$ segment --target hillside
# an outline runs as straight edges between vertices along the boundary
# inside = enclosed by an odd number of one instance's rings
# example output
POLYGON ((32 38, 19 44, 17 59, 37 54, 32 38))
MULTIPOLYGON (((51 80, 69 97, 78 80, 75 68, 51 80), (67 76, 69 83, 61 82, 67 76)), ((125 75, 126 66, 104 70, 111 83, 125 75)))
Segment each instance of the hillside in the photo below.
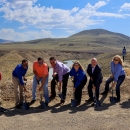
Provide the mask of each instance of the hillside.
POLYGON ((0 39, 0 44, 7 43, 13 42, 9 40, 0 39))
POLYGON ((9 44, 4 44, 0 45, 0 48, 8 50, 9 49, 37 49, 48 50, 46 49, 53 50, 59 50, 82 51, 82 50, 85 51, 85 50, 90 51, 97 51, 99 52, 104 50, 106 52, 112 51, 113 53, 113 50, 121 50, 125 45, 128 50, 129 50, 130 46, 130 37, 127 36, 120 33, 116 33, 112 32, 102 29, 95 29, 91 30, 85 30, 76 34, 73 35, 67 38, 49 38, 33 40, 29 41, 21 42, 17 42, 9 44))

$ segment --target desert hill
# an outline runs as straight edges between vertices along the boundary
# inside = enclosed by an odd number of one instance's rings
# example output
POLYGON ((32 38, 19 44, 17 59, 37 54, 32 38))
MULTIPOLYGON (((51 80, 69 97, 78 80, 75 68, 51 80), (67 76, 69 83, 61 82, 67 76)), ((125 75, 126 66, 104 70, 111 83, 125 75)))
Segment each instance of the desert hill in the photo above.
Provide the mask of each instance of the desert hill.
POLYGON ((91 30, 85 30, 71 36, 67 38, 50 38, 31 40, 32 41, 17 42, 6 44, 4 44, 0 45, 0 48, 3 49, 39 49, 48 50, 46 49, 53 50, 67 50, 74 51, 72 50, 80 51, 84 50, 92 51, 92 50, 101 52, 100 51, 104 50, 108 51, 119 50, 125 46, 129 49, 130 47, 130 37, 120 33, 111 32, 107 30, 101 29, 93 29, 91 30))

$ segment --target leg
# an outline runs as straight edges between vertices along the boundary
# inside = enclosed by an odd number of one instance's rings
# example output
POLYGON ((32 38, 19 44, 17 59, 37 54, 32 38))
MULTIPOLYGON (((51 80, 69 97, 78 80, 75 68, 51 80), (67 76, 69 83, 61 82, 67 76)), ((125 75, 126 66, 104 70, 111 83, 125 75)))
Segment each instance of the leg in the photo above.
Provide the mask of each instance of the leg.
POLYGON ((100 84, 102 83, 102 79, 101 78, 97 86, 96 87, 96 96, 97 100, 99 100, 99 96, 100 84))
POLYGON ((20 96, 20 104, 24 103, 23 102, 23 88, 21 84, 19 84, 20 96))
POLYGON ((121 76, 119 76, 116 86, 116 90, 117 100, 121 101, 120 100, 120 87, 123 82, 125 78, 125 75, 121 76))
POLYGON ((85 85, 87 81, 87 78, 85 78, 76 89, 75 94, 76 92, 75 99, 77 99, 78 103, 82 102, 81 101, 82 94, 82 90, 85 85))
POLYGON ((56 97, 56 93, 55 88, 56 84, 55 80, 58 81, 58 75, 57 75, 54 77, 53 78, 51 82, 51 95, 52 97, 56 97))
POLYGON ((36 100, 36 92, 37 82, 35 74, 33 78, 32 93, 32 100, 36 100))
POLYGON ((67 85, 69 76, 69 73, 68 73, 63 76, 62 85, 62 100, 65 100, 66 96, 67 89, 67 85))
POLYGON ((15 100, 15 105, 18 105, 19 103, 19 93, 18 89, 19 83, 19 79, 15 77, 12 76, 12 80, 14 88, 15 100))
POLYGON ((105 92, 108 93, 109 89, 109 85, 113 80, 114 82, 114 78, 110 78, 106 81, 105 88, 105 92))
POLYGON ((89 97, 92 101, 93 100, 93 96, 92 89, 92 83, 89 79, 88 90, 89 97))
POLYGON ((45 103, 48 103, 49 102, 49 98, 48 87, 48 77, 47 77, 44 85, 43 88, 44 93, 45 103))

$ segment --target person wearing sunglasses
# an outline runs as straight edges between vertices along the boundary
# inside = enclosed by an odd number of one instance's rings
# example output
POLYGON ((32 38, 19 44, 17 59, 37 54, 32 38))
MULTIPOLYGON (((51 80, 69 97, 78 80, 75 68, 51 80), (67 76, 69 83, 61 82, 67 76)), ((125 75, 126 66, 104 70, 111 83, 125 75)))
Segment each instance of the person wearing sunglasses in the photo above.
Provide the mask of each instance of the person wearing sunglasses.
POLYGON ((87 81, 87 77, 83 68, 79 61, 75 61, 73 65, 72 64, 72 68, 70 72, 70 75, 73 80, 74 84, 73 93, 74 91, 74 96, 75 100, 74 100, 77 107, 79 104, 80 106, 82 94, 82 90, 84 87, 87 81))
POLYGON ((89 64, 87 68, 87 72, 90 78, 89 80, 88 89, 89 99, 86 101, 91 102, 93 102, 93 94, 92 89, 95 89, 96 95, 97 100, 99 100, 99 92, 100 84, 102 83, 102 79, 103 79, 101 70, 100 66, 99 66, 96 58, 92 58, 91 60, 91 64, 89 64))
POLYGON ((109 90, 109 85, 112 81, 112 87, 116 87, 116 90, 117 102, 120 102, 120 87, 123 82, 125 78, 125 74, 126 75, 123 67, 123 63, 122 59, 119 55, 115 55, 117 56, 114 56, 110 65, 111 65, 111 77, 110 75, 109 79, 107 79, 105 86, 105 91, 100 94, 104 95, 108 95, 107 94, 109 90))
POLYGON ((61 88, 62 85, 62 92, 60 97, 61 97, 60 105, 61 103, 61 105, 64 104, 66 96, 67 89, 67 85, 69 76, 70 69, 64 64, 61 62, 58 61, 58 59, 57 61, 55 57, 50 57, 50 63, 53 69, 53 74, 52 76, 53 78, 51 82, 51 91, 50 100, 54 99, 56 96, 56 92, 55 90, 56 82, 60 83, 59 84, 58 88, 60 92, 61 88))
POLYGON ((28 62, 25 58, 23 61, 22 59, 22 63, 17 65, 13 71, 12 74, 12 80, 14 88, 15 98, 15 103, 16 107, 15 105, 16 108, 21 108, 23 101, 23 90, 26 91, 26 89, 24 81, 28 81, 27 80, 25 77, 26 72, 27 74, 28 66, 28 62), (18 87, 19 85, 19 89, 18 87))
POLYGON ((32 101, 30 103, 31 106, 36 100, 36 89, 37 85, 41 82, 41 87, 40 85, 39 91, 41 91, 43 89, 44 94, 43 94, 45 98, 45 105, 48 106, 49 100, 48 85, 48 74, 49 76, 48 72, 49 74, 48 68, 49 68, 47 64, 44 60, 43 58, 39 57, 33 64, 33 72, 34 74, 32 88, 32 101))

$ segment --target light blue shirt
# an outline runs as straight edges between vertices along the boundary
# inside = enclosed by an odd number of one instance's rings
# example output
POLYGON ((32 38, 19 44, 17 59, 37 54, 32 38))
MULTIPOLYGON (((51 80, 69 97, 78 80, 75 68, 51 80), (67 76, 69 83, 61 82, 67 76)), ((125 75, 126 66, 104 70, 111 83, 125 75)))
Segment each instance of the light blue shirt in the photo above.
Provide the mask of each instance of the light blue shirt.
POLYGON ((114 77, 114 81, 117 82, 119 76, 125 75, 125 73, 124 69, 120 63, 116 64, 114 64, 113 60, 111 63, 111 73, 112 73, 114 77))

